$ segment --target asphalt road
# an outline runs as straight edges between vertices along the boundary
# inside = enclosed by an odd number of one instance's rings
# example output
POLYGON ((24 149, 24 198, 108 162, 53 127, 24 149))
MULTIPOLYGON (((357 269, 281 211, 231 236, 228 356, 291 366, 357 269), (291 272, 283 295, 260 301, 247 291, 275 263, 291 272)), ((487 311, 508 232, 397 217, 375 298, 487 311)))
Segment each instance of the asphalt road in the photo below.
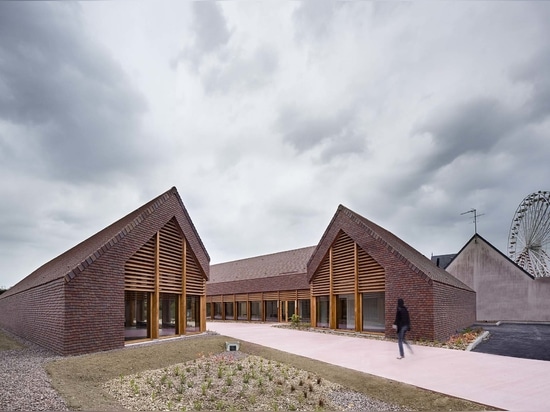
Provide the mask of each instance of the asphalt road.
POLYGON ((483 329, 489 331, 490 335, 489 339, 482 342, 473 349, 474 352, 493 354, 520 358, 550 361, 550 324, 523 324, 503 323, 498 326, 494 325, 481 325, 483 329))

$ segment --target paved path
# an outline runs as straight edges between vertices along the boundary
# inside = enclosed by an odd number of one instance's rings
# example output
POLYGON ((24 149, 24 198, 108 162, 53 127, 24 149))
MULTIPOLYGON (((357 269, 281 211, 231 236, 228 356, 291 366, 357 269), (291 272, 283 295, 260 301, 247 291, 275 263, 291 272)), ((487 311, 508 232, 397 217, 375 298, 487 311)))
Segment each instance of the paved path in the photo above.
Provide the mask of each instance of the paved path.
POLYGON ((550 361, 550 324, 501 323, 500 325, 481 325, 483 329, 490 332, 490 338, 477 346, 474 350, 475 352, 502 355, 528 359, 532 359, 550 361))
POLYGON ((414 355, 407 353, 405 359, 397 360, 398 351, 396 343, 346 336, 300 331, 290 329, 273 327, 269 324, 258 324, 223 322, 207 322, 207 329, 235 339, 254 343, 378 376, 402 382, 438 392, 511 411, 545 411, 549 409, 549 394, 548 385, 550 374, 550 362, 537 360, 515 358, 482 353, 470 352, 413 345, 414 355))

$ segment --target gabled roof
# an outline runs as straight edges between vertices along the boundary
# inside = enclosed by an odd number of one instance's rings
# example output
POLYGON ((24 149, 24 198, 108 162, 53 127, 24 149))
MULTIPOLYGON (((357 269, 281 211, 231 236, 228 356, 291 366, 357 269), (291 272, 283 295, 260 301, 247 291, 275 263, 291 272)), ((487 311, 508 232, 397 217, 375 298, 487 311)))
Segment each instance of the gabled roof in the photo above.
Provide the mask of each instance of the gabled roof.
POLYGON ((435 265, 444 269, 449 265, 452 260, 457 255, 455 254, 447 254, 443 255, 432 255, 431 260, 435 265))
POLYGON ((495 251, 504 259, 514 266, 531 279, 535 279, 535 277, 522 267, 512 260, 480 235, 475 233, 470 239, 447 265, 447 267, 455 260, 459 257, 462 252, 473 242, 479 239, 495 251))
POLYGON ((273 277, 283 275, 305 274, 307 269, 307 263, 316 246, 312 246, 303 248, 232 261, 213 265, 210 268, 210 278, 207 284, 207 289, 209 284, 264 278, 273 277))
MULTIPOLYGON (((430 259, 423 255, 411 246, 390 232, 369 220, 345 207, 340 204, 335 214, 320 241, 308 264, 308 280, 310 281, 326 253, 338 234, 339 230, 333 230, 339 218, 346 219, 361 228, 369 237, 373 238, 383 246, 398 259, 407 262, 408 266, 415 271, 424 273, 428 278, 436 282, 450 285, 462 289, 473 290, 440 267, 437 267, 430 259), (327 238, 330 234, 332 238, 327 238)), ((361 241, 355 237, 353 233, 345 233, 361 246, 361 241)))
MULTIPOLYGON (((63 278, 68 282, 129 234, 170 199, 175 197, 181 206, 190 226, 192 233, 183 233, 188 239, 192 235, 200 246, 201 250, 194 253, 202 252, 208 262, 210 259, 202 242, 175 187, 171 189, 150 201, 134 211, 60 255, 40 267, 0 296, 2 298, 63 278)), ((208 268, 203 268, 207 274, 208 268)))

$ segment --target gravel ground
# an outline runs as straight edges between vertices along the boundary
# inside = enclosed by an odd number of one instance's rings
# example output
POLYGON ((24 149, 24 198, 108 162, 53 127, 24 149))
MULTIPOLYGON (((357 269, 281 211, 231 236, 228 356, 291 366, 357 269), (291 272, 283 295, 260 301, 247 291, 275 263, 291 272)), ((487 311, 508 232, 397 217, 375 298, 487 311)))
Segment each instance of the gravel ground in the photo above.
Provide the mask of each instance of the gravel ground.
MULTIPOLYGON (((196 410, 200 404, 203 410, 219 409, 221 405, 225 405, 224 410, 295 410, 300 411, 319 410, 319 399, 323 399, 323 409, 345 411, 373 410, 382 411, 396 411, 405 410, 397 406, 378 401, 325 380, 312 376, 308 373, 280 364, 269 365, 265 359, 237 352, 228 356, 202 358, 195 361, 130 376, 120 377, 105 384, 105 389, 115 396, 125 408, 132 410, 182 410, 196 410), (254 364, 257 373, 250 376, 250 384, 243 385, 238 373, 231 374, 231 365, 235 366, 240 360, 244 366, 254 364), (205 371, 207 367, 212 368, 209 375, 212 386, 206 387, 205 371), (184 397, 191 400, 185 406, 176 400, 184 397), (172 375, 174 384, 167 384, 166 375, 172 375), (223 378, 218 378, 221 364, 223 369, 223 378), (263 379, 263 389, 257 386, 263 379), (183 388, 185 396, 177 392, 183 388), (204 372, 193 375, 193 370, 204 372), (182 386, 182 375, 187 378, 182 386), (228 377, 233 381, 228 387, 228 377)), ((69 410, 63 399, 51 386, 44 364, 60 357, 40 347, 12 336, 23 344, 25 348, 0 351, 0 411, 65 411, 69 410)))
POLYGON ((300 370, 278 362, 272 362, 257 356, 249 355, 237 351, 210 356, 156 370, 151 370, 128 376, 121 376, 106 383, 103 387, 127 409, 144 411, 165 410, 192 410, 267 411, 362 411, 366 410, 387 411, 403 411, 401 407, 372 399, 360 393, 348 390, 341 386, 306 371, 300 370))
MULTIPOLYGON (((43 366, 47 362, 59 357, 50 352, 26 342, 22 342, 25 348, 20 349, 0 351, 0 411, 55 411, 68 410, 64 401, 60 396, 51 386, 49 378, 43 366)), ((20 338, 12 337, 20 342, 20 338)))

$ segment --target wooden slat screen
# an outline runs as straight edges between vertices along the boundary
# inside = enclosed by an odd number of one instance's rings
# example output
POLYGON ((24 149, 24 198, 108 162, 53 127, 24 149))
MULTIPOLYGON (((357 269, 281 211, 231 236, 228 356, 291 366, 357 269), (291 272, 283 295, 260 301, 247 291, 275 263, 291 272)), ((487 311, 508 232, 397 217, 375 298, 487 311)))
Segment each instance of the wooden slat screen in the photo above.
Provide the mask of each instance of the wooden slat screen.
POLYGON ((314 275, 311 283, 312 287, 312 296, 316 296, 327 295, 330 293, 330 274, 329 255, 327 254, 321 264, 317 270, 314 275))
POLYGON ((185 250, 187 250, 186 263, 186 294, 193 295, 205 295, 205 277, 198 264, 188 244, 185 250))
POLYGON ((223 298, 223 302, 234 302, 234 295, 224 295, 223 298))
POLYGON ((297 298, 300 299, 310 299, 311 297, 311 293, 309 289, 307 290, 298 290, 297 293, 297 298))
POLYGON ((264 292, 263 295, 263 299, 266 300, 278 300, 278 298, 279 296, 277 291, 273 292, 264 292))
POLYGON ((296 300, 297 298, 297 291, 295 290, 291 290, 293 291, 280 291, 279 294, 279 300, 296 300))
POLYGON ((238 301, 248 301, 248 294, 236 294, 235 296, 235 300, 238 301))
POLYGON ((223 296, 221 295, 217 295, 213 296, 209 296, 209 301, 212 302, 222 302, 222 300, 223 296))
POLYGON ((155 288, 155 258, 156 236, 153 236, 150 240, 137 251, 125 264, 125 272, 124 276, 125 282, 125 290, 141 291, 148 292, 154 292, 155 288))
POLYGON ((385 273, 384 268, 362 249, 358 247, 358 271, 359 275, 358 284, 358 293, 375 292, 381 292, 385 291, 385 273))
POLYGON ((174 219, 171 219, 160 231, 159 272, 160 270, 159 289, 162 292, 182 294, 182 257, 183 253, 182 248, 182 243, 183 237, 178 228, 174 219))
POLYGON ((354 254, 355 242, 342 231, 332 246, 333 259, 332 257, 333 271, 333 294, 341 294, 354 293, 355 287, 355 259, 354 254))
POLYGON ((262 299, 262 293, 249 293, 249 301, 261 301, 262 299))

